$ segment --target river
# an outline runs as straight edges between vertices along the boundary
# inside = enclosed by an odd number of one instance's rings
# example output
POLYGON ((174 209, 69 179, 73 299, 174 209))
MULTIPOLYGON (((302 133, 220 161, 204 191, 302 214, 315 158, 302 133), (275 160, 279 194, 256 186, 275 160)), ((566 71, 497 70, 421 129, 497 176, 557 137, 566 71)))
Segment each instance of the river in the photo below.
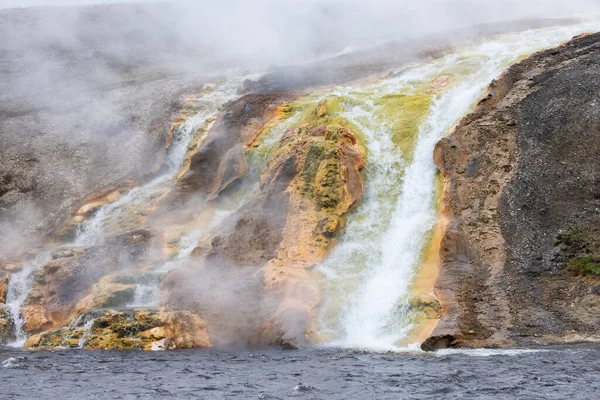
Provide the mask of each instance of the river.
POLYGON ((0 350, 0 357, 2 361, 0 399, 84 399, 88 398, 123 399, 190 399, 285 399, 289 398, 312 399, 529 399, 595 399, 600 389, 600 346, 587 345, 523 350, 447 350, 436 354, 410 353, 376 353, 328 348, 286 351, 275 348, 243 348, 224 350, 187 350, 167 352, 147 352, 113 351, 97 352, 80 350, 27 352, 13 349, 0 350))

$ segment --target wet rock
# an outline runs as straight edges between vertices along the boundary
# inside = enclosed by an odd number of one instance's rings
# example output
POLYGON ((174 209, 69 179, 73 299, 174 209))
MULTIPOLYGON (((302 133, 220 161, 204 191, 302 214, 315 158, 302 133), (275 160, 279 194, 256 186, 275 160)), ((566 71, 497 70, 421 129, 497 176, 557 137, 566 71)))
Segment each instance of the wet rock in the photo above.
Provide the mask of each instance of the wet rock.
POLYGON ((281 349, 286 350, 298 350, 298 347, 295 339, 285 339, 285 338, 280 341, 280 345, 281 349))
POLYGON ((289 100, 294 96, 290 93, 280 93, 245 95, 227 105, 225 111, 218 116, 213 126, 196 152, 191 158, 189 170, 182 176, 178 183, 179 191, 174 197, 181 196, 187 193, 197 193, 205 195, 209 198, 214 198, 232 182, 242 177, 247 173, 248 169, 244 148, 252 143, 254 138, 263 126, 275 116, 279 105, 289 100))
POLYGON ((132 297, 134 286, 113 284, 101 279, 117 272, 133 269, 142 265, 152 246, 153 232, 139 230, 107 239, 103 244, 84 249, 71 249, 54 254, 52 259, 34 273, 33 285, 22 312, 26 319, 25 332, 34 333, 62 326, 82 312, 91 308, 114 305, 132 297))
POLYGON ((210 343, 206 330, 206 325, 200 317, 190 312, 184 311, 172 311, 137 309, 132 311, 115 311, 111 310, 84 314, 66 327, 52 330, 28 337, 25 348, 38 349, 69 348, 77 347, 89 349, 119 349, 162 350, 178 348, 209 347, 210 343))
POLYGON ((195 247, 190 254, 190 257, 193 258, 197 258, 202 256, 206 253, 206 249, 205 249, 201 247, 195 247))
POLYGON ((418 314, 418 316, 415 323, 419 323, 419 319, 439 319, 441 311, 439 303, 434 299, 429 299, 411 298, 409 305, 409 310, 418 314))
MULTIPOLYGON (((323 260, 342 223, 343 217, 362 195, 363 189, 362 171, 364 167, 364 152, 355 133, 344 125, 344 119, 334 117, 337 102, 327 99, 308 108, 297 125, 286 132, 268 162, 268 166, 261 177, 260 192, 236 213, 224 220, 207 240, 198 246, 207 249, 191 266, 169 273, 162 285, 167 305, 178 308, 202 310, 215 341, 247 342, 278 345, 284 335, 296 338, 299 345, 306 341, 307 333, 313 330, 312 312, 319 300, 319 288, 310 268, 323 260), (233 291, 241 300, 242 307, 233 305, 225 299, 205 293, 206 282, 214 281, 224 292, 233 291)), ((260 112, 254 108, 249 112, 260 112)))
POLYGON ((165 331, 166 337, 164 346, 167 348, 187 348, 210 347, 211 343, 208 332, 208 326, 200 316, 190 311, 172 311, 161 314, 161 318, 165 324, 165 331))
POLYGON ((262 183, 263 190, 273 189, 271 179, 288 170, 292 178, 288 185, 289 200, 281 240, 277 247, 277 256, 270 259, 264 267, 263 285, 274 300, 269 301, 264 312, 267 320, 253 338, 253 342, 278 344, 282 334, 297 338, 298 345, 305 342, 308 333, 314 330, 312 317, 313 309, 319 301, 319 292, 316 278, 310 274, 310 268, 323 260, 342 223, 342 218, 361 197, 363 190, 362 171, 364 167, 364 152, 355 133, 342 125, 345 121, 334 118, 337 102, 325 99, 312 110, 305 111, 304 118, 299 124, 300 130, 282 142, 269 161, 269 168, 263 176, 262 183), (292 174, 290 165, 295 165, 296 174, 292 174))
POLYGON ((8 284, 10 277, 10 273, 6 271, 0 270, 0 303, 6 303, 6 299, 8 288, 8 284))
POLYGON ((14 335, 15 329, 14 323, 11 316, 6 308, 4 304, 0 304, 0 344, 2 344, 15 339, 14 335))
POLYGON ((87 310, 94 309, 124 307, 134 300, 137 284, 122 284, 113 276, 108 277, 104 278, 93 287, 90 294, 78 302, 75 311, 77 313, 87 310))
POLYGON ((431 89, 429 89, 433 92, 442 92, 446 90, 451 84, 453 80, 451 76, 447 75, 443 75, 438 77, 431 83, 431 89))
POLYGON ((424 341, 420 346, 423 351, 430 352, 436 351, 442 349, 448 348, 455 347, 455 338, 451 335, 444 335, 440 336, 431 336, 424 341))

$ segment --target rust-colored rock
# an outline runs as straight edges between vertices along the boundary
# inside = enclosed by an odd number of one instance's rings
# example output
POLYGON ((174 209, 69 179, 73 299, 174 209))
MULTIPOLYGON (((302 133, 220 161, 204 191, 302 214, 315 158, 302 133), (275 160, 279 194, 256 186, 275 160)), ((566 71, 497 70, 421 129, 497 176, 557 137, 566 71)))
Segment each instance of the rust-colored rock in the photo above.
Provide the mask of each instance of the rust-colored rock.
POLYGON ((269 94, 260 94, 246 95, 226 105, 224 111, 217 118, 213 126, 191 159, 189 169, 181 178, 178 183, 179 191, 185 193, 199 193, 205 195, 210 199, 215 197, 232 182, 244 176, 248 170, 244 149, 251 144, 257 132, 275 116, 279 105, 294 98, 291 93, 271 93, 269 94))
POLYGON ((189 311, 179 311, 175 312, 166 312, 160 315, 165 324, 165 348, 187 348, 208 347, 212 346, 209 337, 207 325, 201 317, 189 311))
POLYGON ((6 303, 6 299, 8 288, 8 283, 10 278, 10 274, 9 272, 0 270, 0 303, 6 303))

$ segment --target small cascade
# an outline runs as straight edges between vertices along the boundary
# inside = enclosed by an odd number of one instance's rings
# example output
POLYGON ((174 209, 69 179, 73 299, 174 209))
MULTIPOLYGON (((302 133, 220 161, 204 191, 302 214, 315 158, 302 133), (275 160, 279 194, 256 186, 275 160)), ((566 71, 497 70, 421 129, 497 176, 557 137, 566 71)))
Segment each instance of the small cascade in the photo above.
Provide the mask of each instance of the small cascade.
POLYGON ((158 276, 152 276, 149 282, 137 283, 132 302, 126 306, 130 308, 143 307, 154 307, 159 305, 160 301, 160 280, 158 276))
MULTIPOLYGON (((185 120, 174 133, 173 141, 169 149, 167 159, 160 175, 146 183, 127 192, 118 199, 99 208, 92 217, 82 223, 73 244, 77 246, 89 246, 101 244, 105 237, 115 234, 127 228, 134 229, 139 227, 139 215, 150 209, 160 197, 170 189, 184 162, 191 141, 198 130, 207 130, 223 104, 237 97, 237 91, 246 77, 238 76, 214 87, 207 87, 201 98, 195 99, 195 103, 202 105, 199 112, 185 120)), ((14 323, 16 340, 10 345, 21 348, 27 337, 23 329, 25 321, 21 314, 21 310, 30 292, 35 271, 49 261, 56 248, 49 248, 41 251, 33 258, 23 264, 19 272, 13 273, 9 282, 7 297, 7 309, 14 323)), ((157 305, 160 298, 159 287, 161 277, 157 274, 138 285, 132 305, 138 306, 157 305)), ((181 249, 175 264, 180 264, 183 259, 187 259, 194 247, 192 242, 199 239, 197 233, 183 235, 181 249)), ((214 212, 214 219, 207 226, 212 228, 223 216, 223 212, 214 212)), ((174 267, 172 260, 164 263, 167 267, 160 275, 174 267)))
POLYGON ((205 89, 206 93, 194 101, 202 106, 198 113, 184 121, 173 133, 173 139, 168 151, 167 159, 160 175, 146 183, 129 191, 114 202, 106 204, 96 211, 95 215, 81 224, 74 243, 81 246, 101 243, 105 236, 127 228, 135 228, 139 221, 139 217, 152 208, 158 199, 171 188, 173 180, 177 177, 185 160, 189 145, 196 132, 209 129, 221 106, 237 97, 237 91, 246 77, 236 77, 214 88, 205 89))
POLYGON ((91 332, 92 327, 96 319, 91 317, 89 317, 87 321, 83 324, 81 336, 78 340, 78 347, 79 349, 83 349, 86 342, 91 332))
POLYGON ((179 251, 176 256, 168 261, 161 263, 155 268, 150 271, 144 281, 137 283, 134 295, 133 301, 126 306, 129 308, 144 307, 149 308, 160 306, 160 284, 163 275, 170 271, 181 267, 190 256, 195 247, 203 236, 203 231, 196 230, 182 236, 178 243, 179 251))
POLYGON ((22 347, 27 337, 24 328, 25 320, 21 314, 21 310, 29 294, 34 277, 35 272, 50 259, 50 252, 41 252, 23 264, 21 270, 12 274, 8 286, 6 307, 11 317, 15 328, 15 341, 8 344, 13 347, 22 347))
MULTIPOLYGON (((81 224, 74 245, 79 246, 91 246, 101 244, 105 238, 121 231, 137 228, 142 224, 139 215, 151 209, 158 199, 169 190, 180 172, 191 142, 198 131, 205 131, 209 129, 222 105, 238 96, 237 91, 246 77, 236 77, 216 87, 206 90, 202 97, 194 101, 202 106, 199 112, 186 120, 175 130, 172 144, 169 149, 168 157, 160 175, 140 186, 130 190, 115 201, 101 206, 92 217, 81 224)), ((175 254, 163 260, 159 260, 145 270, 137 271, 136 287, 132 301, 122 306, 128 308, 154 308, 161 305, 160 286, 163 276, 170 271, 184 266, 189 261, 191 253, 201 240, 209 235, 212 230, 230 215, 240 209, 259 190, 260 176, 265 167, 269 156, 275 148, 281 136, 298 118, 298 113, 290 113, 284 121, 266 129, 259 143, 248 149, 249 172, 246 176, 227 190, 227 195, 201 205, 192 221, 182 226, 171 226, 167 228, 179 233, 175 254)), ((35 271, 48 261, 52 253, 51 248, 22 265, 22 269, 11 277, 8 290, 7 308, 14 322, 16 341, 12 344, 17 347, 23 346, 27 336, 23 330, 25 322, 20 312, 30 292, 35 271)), ((90 328, 93 321, 85 321, 84 327, 90 328)), ((85 342, 85 338, 80 338, 80 346, 85 342)), ((78 320, 77 326, 82 326, 82 321, 78 320)))

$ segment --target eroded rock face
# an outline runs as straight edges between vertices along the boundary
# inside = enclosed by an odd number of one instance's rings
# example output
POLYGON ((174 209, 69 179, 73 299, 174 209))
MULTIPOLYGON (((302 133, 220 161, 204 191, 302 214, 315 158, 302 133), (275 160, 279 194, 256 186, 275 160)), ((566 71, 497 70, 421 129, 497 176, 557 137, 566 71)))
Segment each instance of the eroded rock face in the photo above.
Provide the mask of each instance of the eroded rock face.
POLYGON ((133 297, 134 285, 120 285, 114 282, 107 286, 102 279, 107 276, 121 271, 133 269, 142 265, 151 248, 153 235, 150 231, 139 230, 111 238, 101 245, 83 249, 69 249, 53 255, 52 259, 35 272, 33 285, 22 311, 22 315, 26 318, 25 331, 29 333, 35 333, 62 326, 85 310, 113 306, 117 303, 125 304, 127 296, 133 297))
POLYGON ((597 339, 600 326, 600 297, 594 291, 600 281, 600 276, 594 272, 600 216, 600 170, 598 158, 600 151, 600 115, 597 111, 597 94, 600 89, 600 34, 578 38, 559 48, 539 53, 512 67, 490 86, 488 95, 469 116, 464 119, 453 133, 439 142, 435 151, 435 161, 445 177, 444 210, 448 223, 441 249, 442 265, 436 291, 442 306, 442 318, 432 336, 422 346, 427 350, 452 346, 506 346, 525 343, 550 343, 560 341, 597 339))
MULTIPOLYGON (((260 189, 253 199, 215 228, 207 239, 200 243, 186 267, 171 271, 162 282, 162 305, 173 311, 169 314, 162 314, 130 336, 124 336, 112 328, 134 323, 126 305, 133 304, 137 284, 142 283, 146 268, 164 257, 154 250, 153 239, 162 239, 155 232, 140 230, 108 238, 102 245, 64 250, 57 253, 34 274, 33 287, 22 310, 26 333, 35 334, 26 345, 33 348, 68 347, 106 348, 201 347, 212 344, 235 343, 279 344, 283 340, 305 345, 313 326, 313 309, 320 300, 317 281, 309 269, 322 260, 340 227, 344 215, 362 195, 363 152, 355 132, 330 115, 329 102, 325 101, 306 111, 301 122, 284 134, 261 178, 260 189), (208 332, 210 326, 210 337, 199 337, 192 332, 208 332), (94 317, 92 328, 84 324, 90 320, 94 317), (100 314, 107 309, 116 310, 108 314, 100 314), (82 345, 85 328, 89 331, 82 345)), ((246 146, 260 138, 260 130, 277 111, 275 106, 289 95, 245 96, 245 100, 228 104, 191 159, 190 168, 182 177, 183 187, 188 179, 196 185, 189 193, 214 197, 234 179, 240 179, 246 172, 236 167, 245 163, 246 146), (211 150, 206 165, 198 156, 205 148, 211 150), (213 188, 202 180, 204 176, 215 184, 213 188), (233 179, 225 178, 234 169, 233 179), (213 153, 218 148, 225 151, 213 153)), ((83 215, 96 205, 92 202, 77 212, 83 215)))
POLYGON ((307 331, 309 336, 315 330, 312 312, 320 300, 317 276, 312 275, 310 268, 323 260, 342 223, 342 218, 361 196, 363 191, 362 172, 364 166, 363 153, 354 134, 348 129, 333 125, 319 125, 313 128, 309 125, 284 135, 281 148, 274 156, 274 165, 295 160, 301 168, 297 177, 292 181, 288 190, 291 196, 286 224, 276 257, 270 260, 264 269, 264 285, 280 299, 275 309, 268 312, 268 321, 265 327, 254 339, 259 342, 277 342, 283 333, 283 339, 295 338, 298 344, 303 344, 307 331))

